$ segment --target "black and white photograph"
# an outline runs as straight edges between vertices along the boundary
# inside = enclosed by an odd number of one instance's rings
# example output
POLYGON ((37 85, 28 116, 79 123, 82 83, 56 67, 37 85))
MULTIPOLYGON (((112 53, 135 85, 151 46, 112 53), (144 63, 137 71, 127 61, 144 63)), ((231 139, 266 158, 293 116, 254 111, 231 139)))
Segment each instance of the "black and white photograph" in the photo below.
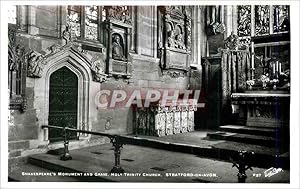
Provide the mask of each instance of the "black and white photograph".
POLYGON ((260 184, 255 187, 266 187, 295 188, 299 186, 299 2, 281 1, 249 2, 245 1, 223 2, 196 2, 186 3, 178 1, 147 2, 81 1, 7 1, 1 4, 1 146, 1 173, 1 182, 5 181, 5 188, 30 186, 51 187, 51 182, 64 188, 69 184, 84 183, 79 187, 88 188, 90 183, 99 188, 115 183, 114 187, 130 184, 134 187, 157 183, 159 187, 185 188, 190 186, 223 187, 215 183, 234 184, 240 188, 252 184, 260 184))

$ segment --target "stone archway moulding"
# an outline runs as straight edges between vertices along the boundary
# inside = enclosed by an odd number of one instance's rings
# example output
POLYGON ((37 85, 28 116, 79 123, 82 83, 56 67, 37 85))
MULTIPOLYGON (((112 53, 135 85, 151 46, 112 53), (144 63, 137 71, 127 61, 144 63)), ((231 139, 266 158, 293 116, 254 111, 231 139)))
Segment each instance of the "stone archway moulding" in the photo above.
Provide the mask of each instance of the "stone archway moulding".
MULTIPOLYGON (((38 123, 39 126, 48 124, 49 108, 49 93, 50 77, 53 72, 65 66, 73 72, 78 77, 78 105, 77 109, 78 113, 77 122, 77 128, 84 130, 91 130, 89 121, 90 105, 89 107, 90 95, 90 85, 92 81, 101 82, 106 81, 106 76, 97 64, 102 62, 98 60, 92 62, 78 44, 72 42, 65 35, 66 30, 64 33, 65 45, 62 46, 54 45, 49 48, 50 54, 42 55, 35 51, 30 51, 28 55, 27 64, 28 68, 27 75, 29 77, 37 78, 32 80, 34 88, 34 107, 36 111, 38 123)), ((48 141, 48 131, 40 128, 39 129, 39 140, 44 141, 48 141)), ((87 137, 86 133, 79 136, 87 137)))

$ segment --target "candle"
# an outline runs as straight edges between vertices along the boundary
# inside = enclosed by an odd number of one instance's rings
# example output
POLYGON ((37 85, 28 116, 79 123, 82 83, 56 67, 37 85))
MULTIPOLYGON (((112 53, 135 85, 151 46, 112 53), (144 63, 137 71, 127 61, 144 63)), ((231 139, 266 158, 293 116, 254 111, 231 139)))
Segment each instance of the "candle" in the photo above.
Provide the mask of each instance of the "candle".
POLYGON ((254 42, 251 42, 251 54, 252 56, 251 67, 254 68, 254 42))
POLYGON ((254 64, 254 60, 255 62, 254 57, 254 42, 251 42, 251 73, 250 71, 251 75, 251 79, 254 79, 254 66, 255 68, 254 64))
POLYGON ((279 63, 279 76, 281 72, 281 63, 279 63))
POLYGON ((272 67, 273 69, 273 74, 275 77, 275 62, 272 67))
POLYGON ((276 61, 276 70, 278 73, 279 68, 278 70, 278 61, 276 61))

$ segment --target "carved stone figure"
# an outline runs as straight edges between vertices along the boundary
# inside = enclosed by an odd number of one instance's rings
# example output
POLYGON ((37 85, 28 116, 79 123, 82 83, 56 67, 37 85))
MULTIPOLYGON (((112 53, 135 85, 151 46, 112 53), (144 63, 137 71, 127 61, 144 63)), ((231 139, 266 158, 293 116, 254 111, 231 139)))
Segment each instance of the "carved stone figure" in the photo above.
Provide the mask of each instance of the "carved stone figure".
POLYGON ((175 47, 181 49, 186 49, 183 38, 181 33, 179 33, 176 37, 175 43, 175 47))
POLYGON ((63 32, 63 39, 64 39, 66 44, 68 44, 72 39, 72 37, 71 33, 70 28, 67 24, 66 27, 64 31, 63 32))
POLYGON ((118 60, 125 60, 124 51, 123 45, 121 44, 121 40, 119 35, 113 35, 112 40, 112 58, 118 60))
POLYGON ((174 33, 171 29, 168 33, 168 47, 175 47, 174 34, 174 33))
POLYGON ((28 64, 28 76, 35 77, 41 77, 42 72, 43 68, 43 67, 40 62, 43 60, 44 56, 33 50, 29 52, 27 56, 28 64))
POLYGON ((93 75, 93 79, 98 82, 102 82, 106 80, 106 75, 104 73, 103 68, 103 64, 104 64, 102 59, 100 58, 98 59, 93 63, 95 65, 92 68, 93 75))

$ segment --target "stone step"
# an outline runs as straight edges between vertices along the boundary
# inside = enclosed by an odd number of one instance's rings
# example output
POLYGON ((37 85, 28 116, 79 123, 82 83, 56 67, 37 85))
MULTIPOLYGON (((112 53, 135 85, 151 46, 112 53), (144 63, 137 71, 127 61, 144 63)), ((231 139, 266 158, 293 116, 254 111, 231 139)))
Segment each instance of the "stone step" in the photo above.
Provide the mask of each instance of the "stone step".
POLYGON ((278 141, 273 137, 263 136, 257 135, 243 134, 227 132, 217 131, 218 132, 211 133, 207 133, 207 136, 212 139, 223 140, 232 141, 250 144, 255 144, 265 146, 274 147, 276 146, 278 141))
POLYGON ((29 140, 26 140, 22 141, 9 141, 8 144, 8 149, 11 151, 15 150, 28 149, 30 147, 30 143, 29 140))
POLYGON ((276 135, 276 128, 272 128, 268 127, 269 128, 261 127, 251 127, 247 126, 233 125, 227 125, 223 126, 220 126, 219 129, 220 131, 236 133, 245 134, 257 135, 266 136, 272 137, 276 135))

